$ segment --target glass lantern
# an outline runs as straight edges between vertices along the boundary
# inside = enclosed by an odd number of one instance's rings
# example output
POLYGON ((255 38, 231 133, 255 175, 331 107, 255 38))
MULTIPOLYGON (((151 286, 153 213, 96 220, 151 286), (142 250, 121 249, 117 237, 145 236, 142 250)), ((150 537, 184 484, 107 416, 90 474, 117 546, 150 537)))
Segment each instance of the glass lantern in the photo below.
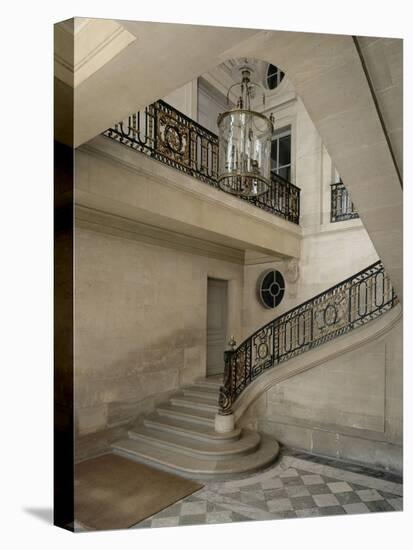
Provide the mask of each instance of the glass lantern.
POLYGON ((267 192, 270 185, 270 167, 271 137, 273 133, 273 124, 272 117, 268 118, 263 114, 250 110, 250 95, 252 86, 258 86, 249 80, 249 71, 244 69, 242 82, 237 85, 241 87, 241 94, 236 108, 220 114, 217 121, 219 130, 219 163, 218 182, 221 189, 232 194, 252 198, 267 192))

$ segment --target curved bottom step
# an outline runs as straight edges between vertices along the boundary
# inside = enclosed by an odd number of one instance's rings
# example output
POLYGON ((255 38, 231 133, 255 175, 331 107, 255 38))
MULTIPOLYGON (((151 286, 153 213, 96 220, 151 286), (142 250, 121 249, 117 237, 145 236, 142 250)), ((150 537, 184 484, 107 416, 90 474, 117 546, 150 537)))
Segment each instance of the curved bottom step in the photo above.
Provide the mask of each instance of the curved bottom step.
POLYGON ((244 430, 241 438, 235 441, 219 441, 214 444, 209 441, 201 441, 196 439, 151 429, 144 426, 141 426, 129 431, 129 438, 138 441, 161 448, 185 454, 194 458, 213 460, 228 460, 234 457, 250 454, 256 451, 260 444, 260 436, 257 432, 244 430))
POLYGON ((223 442, 235 441, 239 439, 241 435, 241 428, 235 428, 232 432, 226 433, 219 433, 215 431, 213 427, 194 423, 184 419, 175 419, 166 417, 162 417, 156 413, 153 414, 145 418, 143 422, 146 427, 159 430, 159 432, 168 432, 186 436, 193 439, 210 442, 212 444, 223 442))
POLYGON ((273 463, 279 454, 279 445, 276 440, 261 434, 261 443, 258 449, 250 454, 231 458, 230 460, 223 460, 203 459, 192 457, 154 446, 150 444, 127 439, 122 440, 112 445, 112 451, 117 454, 136 461, 187 477, 197 479, 228 478, 256 471, 273 463))

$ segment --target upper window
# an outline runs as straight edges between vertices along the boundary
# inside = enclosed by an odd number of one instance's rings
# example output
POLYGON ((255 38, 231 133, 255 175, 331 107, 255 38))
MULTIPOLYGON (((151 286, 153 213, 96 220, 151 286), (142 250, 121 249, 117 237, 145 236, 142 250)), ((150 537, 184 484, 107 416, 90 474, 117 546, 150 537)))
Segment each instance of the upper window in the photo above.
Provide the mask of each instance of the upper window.
POLYGON ((331 223, 336 222, 358 218, 359 216, 351 200, 350 196, 341 179, 337 174, 336 177, 336 183, 331 184, 331 217, 330 219, 331 223))
POLYGON ((284 77, 284 73, 277 67, 271 64, 270 63, 267 70, 266 81, 266 86, 271 90, 275 89, 281 82, 282 81, 284 77))
POLYGON ((272 139, 271 150, 271 172, 280 176, 291 182, 291 128, 287 127, 277 132, 272 139))

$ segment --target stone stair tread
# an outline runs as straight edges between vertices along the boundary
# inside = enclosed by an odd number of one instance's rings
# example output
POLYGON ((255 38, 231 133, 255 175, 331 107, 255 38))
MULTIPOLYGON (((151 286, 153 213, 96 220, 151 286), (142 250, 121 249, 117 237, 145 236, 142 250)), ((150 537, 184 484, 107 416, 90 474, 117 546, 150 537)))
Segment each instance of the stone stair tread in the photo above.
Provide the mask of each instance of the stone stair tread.
POLYGON ((195 382, 195 386, 207 388, 219 390, 219 389, 222 385, 222 377, 217 378, 213 377, 215 378, 205 378, 197 379, 195 382))
POLYGON ((151 427, 155 427, 160 431, 164 431, 168 430, 187 435, 187 436, 191 437, 193 436, 212 441, 220 441, 239 438, 241 433, 241 429, 237 428, 232 432, 224 434, 217 433, 212 426, 197 423, 197 424, 183 418, 181 419, 176 419, 164 416, 161 416, 155 412, 148 416, 144 420, 144 424, 151 427))
POLYGON ((212 402, 218 402, 218 398, 219 394, 218 390, 200 386, 188 386, 182 388, 182 395, 186 395, 190 396, 199 397, 208 400, 212 402))
POLYGON ((279 451, 279 446, 275 439, 261 435, 261 445, 255 452, 223 460, 197 458, 173 451, 161 448, 151 444, 131 439, 124 439, 112 445, 112 449, 115 453, 139 462, 143 462, 162 469, 191 477, 208 477, 231 476, 255 471, 268 465, 274 461, 279 451))
POLYGON ((216 433, 215 428, 215 417, 218 410, 218 399, 222 376, 194 381, 193 385, 184 387, 170 397, 169 402, 158 405, 152 413, 138 420, 134 427, 128 432, 128 437, 112 444, 112 452, 133 460, 187 477, 202 479, 225 477, 229 478, 258 470, 272 463, 278 455, 279 445, 274 438, 262 435, 254 431, 237 428, 228 433, 216 433))
POLYGON ((185 403, 187 407, 189 404, 194 408, 196 408, 198 404, 210 407, 216 407, 218 410, 218 396, 216 396, 216 402, 214 402, 210 399, 206 399, 202 397, 195 397, 187 396, 183 394, 176 394, 171 397, 171 401, 175 401, 179 403, 185 403))
POLYGON ((166 414, 184 417, 189 419, 193 419, 194 422, 201 421, 209 423, 214 425, 215 413, 211 411, 199 410, 195 408, 185 407, 180 407, 175 405, 169 404, 165 404, 157 407, 157 411, 161 414, 166 414))
POLYGON ((260 435, 256 432, 244 430, 242 438, 235 440, 219 440, 213 443, 168 432, 160 432, 144 425, 129 431, 129 436, 133 439, 140 441, 146 442, 172 450, 198 455, 207 458, 220 457, 220 459, 248 453, 254 451, 260 443, 260 435))

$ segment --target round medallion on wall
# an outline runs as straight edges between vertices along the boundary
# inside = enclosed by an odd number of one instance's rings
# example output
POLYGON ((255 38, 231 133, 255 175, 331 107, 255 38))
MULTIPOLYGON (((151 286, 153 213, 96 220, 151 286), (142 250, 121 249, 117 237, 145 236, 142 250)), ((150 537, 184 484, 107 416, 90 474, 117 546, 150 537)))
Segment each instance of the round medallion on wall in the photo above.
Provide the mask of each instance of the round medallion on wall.
POLYGON ((325 309, 324 312, 324 321, 325 325, 330 326, 334 325, 336 323, 338 315, 336 306, 335 305, 330 303, 325 309))
POLYGON ((165 141, 169 148, 174 152, 178 154, 182 154, 182 144, 183 146, 182 138, 177 128, 177 127, 171 125, 167 125, 165 129, 165 141))
POLYGON ((280 271, 271 269, 262 273, 258 280, 258 284, 257 286, 259 299, 263 306, 269 309, 277 307, 281 302, 284 296, 285 288, 285 283, 284 278, 280 271))

